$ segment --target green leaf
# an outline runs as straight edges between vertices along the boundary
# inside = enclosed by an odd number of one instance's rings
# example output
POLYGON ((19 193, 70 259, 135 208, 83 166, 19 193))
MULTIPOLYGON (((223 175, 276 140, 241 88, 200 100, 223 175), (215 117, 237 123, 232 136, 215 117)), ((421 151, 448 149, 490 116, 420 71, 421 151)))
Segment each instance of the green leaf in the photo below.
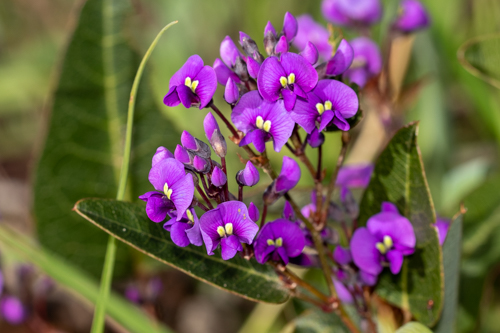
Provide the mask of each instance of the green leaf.
POLYGON ((431 327, 439 318, 443 303, 443 290, 444 289, 442 255, 436 231, 433 225, 435 221, 435 214, 422 163, 419 149, 416 142, 418 127, 417 123, 411 123, 398 131, 378 159, 369 185, 361 201, 359 222, 361 226, 365 225, 369 217, 380 212, 382 201, 389 201, 396 204, 400 212, 410 220, 414 228, 417 241, 414 254, 405 258, 401 272, 397 275, 393 275, 386 268, 379 277, 376 292, 383 298, 393 304, 411 312, 416 319, 431 327), (428 305, 430 301, 434 304, 432 308, 428 305))
MULTIPOLYGON (((99 295, 99 287, 91 277, 85 272, 62 259, 58 256, 50 253, 39 246, 35 245, 32 240, 8 227, 0 226, 0 244, 3 251, 11 253, 21 260, 30 262, 38 267, 58 283, 63 286, 69 289, 78 297, 90 307, 97 299, 99 295)), ((130 303, 118 294, 112 293, 107 304, 107 314, 118 323, 129 331, 135 333, 168 333, 172 332, 164 326, 157 322, 153 322, 148 316, 135 305, 130 303)))
POLYGON ((326 313, 316 309, 312 310, 307 310, 284 327, 281 333, 348 333, 349 331, 344 325, 339 317, 334 313, 326 313))
MULTIPOLYGON (((45 147, 36 171, 34 208, 39 239, 46 248, 58 253, 96 277, 100 276, 108 236, 70 211, 75 202, 84 197, 116 197, 123 147, 123 136, 130 90, 140 59, 128 44, 124 30, 125 20, 131 9, 129 0, 88 0, 83 6, 78 23, 67 49, 53 103, 53 107, 45 147)), ((148 85, 143 83, 139 90, 135 118, 130 184, 127 195, 134 198, 150 189, 147 178, 152 156, 158 146, 173 143, 178 139, 178 134, 159 113, 148 85)), ((120 245, 117 252, 115 276, 121 276, 128 268, 128 249, 120 245)))
POLYGON ((445 294, 443 310, 440 320, 434 330, 435 333, 447 333, 456 331, 456 325, 458 301, 460 269, 461 259, 462 233, 463 215, 459 213, 453 220, 448 231, 445 242, 443 245, 443 255, 445 282, 445 294))
POLYGON ((424 325, 418 322, 409 322, 401 327, 395 332, 398 333, 432 333, 432 331, 424 325))
POLYGON ((147 217, 144 205, 113 200, 99 199, 85 199, 78 202, 75 206, 77 213, 115 237, 156 259, 180 270, 207 283, 251 300, 272 303, 284 303, 290 295, 269 265, 260 265, 255 260, 248 261, 238 256, 228 261, 222 260, 219 255, 208 256, 204 247, 189 246, 184 248, 176 246, 170 239, 169 233, 164 230, 161 223, 154 223, 147 217))

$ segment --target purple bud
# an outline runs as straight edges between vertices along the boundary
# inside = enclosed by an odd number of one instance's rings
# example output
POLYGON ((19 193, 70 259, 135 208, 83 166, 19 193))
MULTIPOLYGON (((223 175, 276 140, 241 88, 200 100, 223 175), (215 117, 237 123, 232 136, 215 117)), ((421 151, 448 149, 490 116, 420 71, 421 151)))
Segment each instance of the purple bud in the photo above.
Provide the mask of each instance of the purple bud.
POLYGON ((209 171, 209 164, 207 160, 203 158, 196 155, 195 154, 193 161, 193 165, 197 172, 206 173, 209 171))
POLYGON ((241 81, 239 77, 228 67, 225 65, 223 61, 218 58, 214 60, 213 68, 216 74, 218 83, 222 85, 226 84, 228 78, 232 78, 237 84, 241 81))
POLYGON ((177 146, 174 153, 175 159, 185 164, 190 164, 191 160, 189 155, 185 148, 184 149, 181 145, 177 145, 177 146))
POLYGON ((152 159, 152 166, 153 166, 164 159, 170 158, 174 158, 174 155, 166 148, 162 146, 160 146, 156 151, 152 159))
POLYGON ((286 13, 284 19, 283 28, 283 32, 288 42, 291 42, 296 35, 297 35, 298 27, 298 23, 296 19, 291 13, 287 12, 286 13))
POLYGON ((218 167, 216 165, 211 176, 211 180, 212 184, 218 187, 222 187, 227 182, 227 178, 223 171, 218 167))
POLYGON ((278 36, 277 35, 276 31, 274 27, 270 21, 269 20, 265 27, 264 32, 264 37, 265 37, 269 34, 274 36, 278 36))
POLYGON ((242 45, 243 47, 243 45, 246 41, 251 39, 250 36, 245 33, 241 31, 239 33, 239 41, 240 45, 242 45))
POLYGON ((212 148, 217 156, 221 158, 225 157, 227 153, 227 145, 223 135, 220 133, 218 129, 216 129, 213 133, 212 138, 210 141, 212 148))
POLYGON ((342 39, 336 51, 334 56, 328 61, 326 69, 326 74, 330 76, 336 76, 344 73, 351 65, 353 61, 354 57, 354 51, 351 45, 344 39, 342 39))
POLYGON ((238 49, 232 39, 228 36, 227 35, 221 43, 220 48, 220 55, 223 61, 228 67, 232 67, 235 65, 236 61, 237 58, 242 56, 241 52, 238 49))
POLYGON ((228 104, 234 104, 238 101, 239 97, 239 92, 238 87, 234 81, 230 78, 228 78, 226 85, 224 94, 224 98, 228 104))
POLYGON ((316 128, 307 136, 307 142, 312 148, 316 148, 320 146, 324 143, 325 139, 325 137, 323 133, 316 128))
POLYGON ((182 135, 181 136, 181 143, 184 148, 192 150, 197 150, 198 148, 195 138, 187 131, 183 131, 182 135))
POLYGON ((256 222, 258 221, 260 217, 260 213, 258 209, 252 201, 249 206, 248 213, 249 211, 249 216, 252 221, 256 222))
POLYGON ((22 323, 24 321, 26 313, 23 305, 19 299, 15 297, 11 296, 5 296, 0 302, 0 312, 3 318, 9 323, 13 325, 17 325, 22 323))
POLYGON ((206 136, 209 141, 211 140, 213 133, 216 128, 220 133, 220 129, 216 120, 214 116, 209 112, 204 119, 203 123, 206 136))
POLYGON ((316 47, 313 43, 309 41, 306 45, 305 47, 300 54, 301 55, 312 65, 313 65, 318 61, 319 55, 318 51, 316 47))
POLYGON ((288 51, 289 46, 286 38, 283 34, 283 36, 281 36, 277 43, 275 47, 275 53, 277 54, 289 52, 288 51))
POLYGON ((255 41, 249 37, 246 33, 240 31, 240 44, 247 55, 254 58, 256 60, 261 62, 264 60, 262 56, 259 52, 258 47, 255 41))
POLYGON ((284 206, 283 213, 283 217, 288 220, 293 221, 296 219, 294 210, 293 209, 293 208, 289 202, 290 201, 286 201, 284 206))
POLYGON ((403 0, 401 3, 398 17, 394 23, 394 28, 395 28, 405 33, 410 33, 417 30, 429 27, 430 21, 429 16, 425 8, 419 1, 415 0, 403 0))
POLYGON ((251 161, 248 161, 244 169, 239 171, 236 176, 236 179, 239 185, 244 186, 248 186, 250 187, 255 185, 259 182, 260 178, 259 172, 258 171, 251 161))
POLYGON ((264 40, 263 42, 266 53, 270 56, 274 55, 274 51, 278 38, 276 32, 276 31, 270 22, 267 23, 264 33, 264 40))
POLYGON ((124 294, 127 299, 133 303, 138 304, 140 303, 141 297, 140 293, 137 287, 133 286, 127 286, 125 290, 124 294))
POLYGON ((254 79, 257 79, 260 68, 261 65, 254 59, 251 57, 247 57, 246 61, 248 74, 254 79))
POLYGON ((339 245, 335 249, 333 255, 336 262, 341 265, 348 265, 352 260, 352 258, 349 249, 343 247, 339 245))

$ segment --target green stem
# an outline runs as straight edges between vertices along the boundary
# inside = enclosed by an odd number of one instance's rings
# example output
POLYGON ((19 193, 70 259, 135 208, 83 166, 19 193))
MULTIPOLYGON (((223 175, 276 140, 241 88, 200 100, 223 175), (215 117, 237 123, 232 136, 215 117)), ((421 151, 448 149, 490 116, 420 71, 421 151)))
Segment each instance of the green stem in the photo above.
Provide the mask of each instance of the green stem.
MULTIPOLYGON (((125 196, 129 167, 132 141, 132 132, 135 107, 137 90, 146 64, 151 54, 164 32, 179 21, 173 21, 163 28, 158 34, 148 49, 141 62, 133 82, 129 100, 127 121, 126 136, 124 151, 116 200, 123 200, 125 196)), ((92 326, 91 333, 100 333, 104 331, 104 325, 106 312, 106 308, 109 298, 113 273, 116 251, 116 242, 114 237, 110 236, 108 241, 104 265, 102 273, 99 295, 95 309, 92 326)))

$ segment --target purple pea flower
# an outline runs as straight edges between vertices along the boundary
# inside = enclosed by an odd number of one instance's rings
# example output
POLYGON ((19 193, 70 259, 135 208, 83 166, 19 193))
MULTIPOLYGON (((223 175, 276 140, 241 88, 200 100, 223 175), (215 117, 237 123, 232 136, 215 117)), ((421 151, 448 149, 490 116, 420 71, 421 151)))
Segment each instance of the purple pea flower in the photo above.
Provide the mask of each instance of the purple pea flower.
POLYGON ((356 114, 359 105, 357 96, 353 89, 339 81, 333 80, 320 80, 312 92, 308 94, 308 100, 298 99, 295 108, 291 111, 291 116, 294 121, 303 127, 306 132, 310 133, 317 128, 321 131, 326 127, 332 124, 344 131, 350 130, 350 126, 346 120, 356 114))
POLYGON ((245 168, 237 173, 236 178, 237 182, 242 186, 247 186, 251 187, 255 185, 259 182, 260 179, 260 175, 258 170, 253 164, 251 161, 247 161, 245 168))
POLYGON ((152 159, 152 166, 156 165, 159 162, 165 159, 170 158, 174 158, 174 154, 173 154, 166 148, 162 146, 160 146, 156 151, 152 159))
POLYGON ((393 25, 394 28, 399 30, 405 33, 410 33, 417 30, 423 29, 428 27, 430 23, 430 19, 428 14, 425 8, 419 1, 415 0, 403 0, 400 5, 397 18, 393 25))
POLYGON ((369 79, 377 75, 381 71, 382 65, 382 60, 380 51, 378 45, 370 39, 366 37, 358 37, 350 42, 354 52, 354 59, 351 66, 344 74, 344 76, 361 87, 363 87, 369 79))
POLYGON ((416 239, 412 224, 406 217, 400 215, 395 205, 389 202, 383 202, 381 212, 369 218, 366 227, 358 228, 354 233, 350 243, 351 253, 355 264, 362 270, 371 275, 377 275, 382 271, 384 262, 388 262, 392 273, 397 275, 400 271, 402 266, 404 256, 413 254, 416 243, 416 239))
POLYGON ((272 139, 274 144, 274 150, 278 153, 288 140, 293 132, 294 124, 293 120, 289 117, 283 105, 283 101, 269 102, 263 100, 258 91, 250 91, 242 96, 237 105, 235 106, 231 115, 231 119, 237 129, 245 133, 245 137, 240 141, 240 147, 252 143, 261 154, 265 149, 265 142, 272 139))
POLYGON ((307 92, 311 91, 316 86, 318 79, 318 75, 316 71, 308 61, 303 57, 294 53, 289 52, 282 54, 280 60, 276 57, 268 57, 262 64, 257 81, 258 89, 260 93, 265 100, 273 102, 279 99, 281 94, 284 100, 285 107, 287 111, 291 111, 294 107, 297 96, 307 99, 307 92))
POLYGON ((218 83, 225 86, 227 81, 230 77, 234 82, 238 83, 241 81, 239 77, 229 68, 225 65, 223 61, 218 58, 214 61, 213 67, 214 71, 215 71, 218 83))
POLYGON ((371 175, 374 169, 373 164, 358 164, 356 165, 346 165, 340 168, 336 181, 336 185, 345 188, 366 188, 370 181, 371 175))
POLYGON ((351 45, 344 39, 342 39, 338 46, 334 56, 328 61, 326 69, 326 74, 330 76, 335 76, 343 74, 351 65, 353 61, 354 57, 354 51, 351 45))
POLYGON ((382 13, 382 8, 380 0, 323 0, 322 5, 322 13, 326 19, 336 25, 345 26, 368 26, 378 22, 380 20, 382 13))
POLYGON ((222 258, 226 260, 233 258, 237 252, 243 249, 241 243, 251 244, 259 228, 256 223, 251 220, 246 206, 242 202, 236 201, 223 202, 216 208, 207 212, 201 217, 200 222, 201 233, 209 255, 213 255, 214 251, 220 243, 222 258))
POLYGON ((18 325, 22 323, 26 318, 26 311, 23 305, 19 299, 13 296, 4 296, 0 301, 0 312, 2 316, 9 324, 14 325, 18 325))
POLYGON ((275 188, 278 193, 283 193, 287 192, 296 186, 300 179, 301 175, 301 170, 297 162, 293 159, 285 155, 283 158, 282 168, 279 175, 275 181, 275 188))
POLYGON ((164 99, 164 104, 170 107, 177 106, 180 102, 187 108, 198 105, 200 110, 206 107, 212 99, 217 87, 217 78, 214 69, 209 66, 205 66, 201 57, 197 55, 192 55, 186 62, 171 78, 169 84, 169 90, 164 99))
POLYGON ((297 18, 298 24, 298 32, 294 40, 293 39, 293 44, 298 50, 302 52, 306 47, 310 43, 314 44, 321 58, 324 60, 330 59, 332 55, 332 45, 328 42, 329 38, 329 33, 327 29, 322 25, 318 23, 308 14, 304 14, 297 18))
POLYGON ((166 216, 171 206, 167 202, 171 201, 178 213, 177 220, 179 221, 191 204, 194 193, 194 187, 192 175, 185 173, 184 165, 175 159, 170 158, 161 161, 151 168, 149 175, 149 180, 156 190, 162 192, 167 200, 163 196, 151 195, 147 198, 147 203, 146 210, 149 218, 155 222, 161 222, 166 216))
POLYGON ((226 184, 227 180, 227 178, 225 174, 219 167, 215 166, 212 173, 211 178, 211 183, 217 187, 221 187, 226 184))
POLYGON ((255 240, 254 247, 256 261, 262 264, 266 263, 270 259, 274 261, 282 261, 285 265, 289 263, 289 258, 296 257, 300 255, 305 246, 305 239, 302 231, 297 224, 284 219, 279 219, 265 224, 255 240))
POLYGON ((316 148, 320 146, 324 143, 325 139, 325 137, 323 133, 316 128, 314 128, 310 134, 308 134, 306 139, 308 144, 313 148, 316 148))
POLYGON ((146 203, 146 212, 148 216, 152 221, 157 223, 162 222, 170 211, 175 210, 175 207, 172 201, 168 199, 165 195, 159 192, 155 191, 150 191, 138 197, 146 203))
POLYGON ((441 247, 444 243, 450 226, 450 220, 443 218, 438 217, 436 222, 434 225, 437 231, 439 241, 441 247))
POLYGON ((243 54, 241 53, 233 41, 230 36, 226 36, 222 42, 221 41, 220 50, 220 55, 224 63, 230 68, 234 68, 235 65, 237 61, 237 58, 244 58, 243 54))
POLYGON ((196 246, 200 246, 203 244, 202 237, 200 229, 200 223, 195 211, 193 208, 189 208, 184 214, 179 217, 178 213, 175 211, 170 211, 168 215, 172 218, 164 224, 163 227, 166 230, 170 232, 170 236, 173 243, 180 247, 185 247, 191 244, 196 246))

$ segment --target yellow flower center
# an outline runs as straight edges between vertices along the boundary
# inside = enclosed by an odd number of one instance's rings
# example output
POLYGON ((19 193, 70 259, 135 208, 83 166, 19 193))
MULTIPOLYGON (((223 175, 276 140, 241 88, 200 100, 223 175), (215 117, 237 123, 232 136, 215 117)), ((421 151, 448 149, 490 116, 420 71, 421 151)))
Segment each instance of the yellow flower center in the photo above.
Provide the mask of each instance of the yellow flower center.
POLYGON ((316 108, 319 114, 321 115, 325 110, 324 105, 320 103, 317 103, 316 106, 316 108))
POLYGON ((387 235, 383 237, 383 242, 377 242, 375 246, 379 251, 382 254, 386 254, 393 246, 393 241, 391 237, 387 235))
POLYGON ((194 223, 194 217, 190 210, 188 210, 187 209, 186 214, 189 220, 190 221, 194 223))
POLYGON ((283 245, 283 241, 281 237, 280 237, 275 240, 271 239, 267 239, 267 244, 270 246, 281 247, 283 245))
POLYGON ((190 77, 186 77, 185 81, 185 85, 191 89, 194 94, 195 92, 195 91, 199 83, 199 81, 198 80, 192 81, 190 77))
POLYGON ((288 77, 288 84, 290 85, 295 83, 295 80, 296 78, 294 73, 290 73, 288 77))
POLYGON ((264 121, 264 120, 261 115, 256 118, 256 126, 258 129, 262 129, 267 132, 269 132, 271 128, 271 121, 269 120, 264 121))
POLYGON ((224 227, 222 226, 217 227, 217 232, 221 238, 227 236, 229 236, 233 234, 233 224, 231 223, 227 223, 224 227))
POLYGON ((287 78, 283 76, 281 77, 280 78, 280 83, 284 89, 287 85, 287 78))
POLYGON ((171 187, 170 189, 167 183, 166 182, 163 189, 165 194, 169 200, 171 199, 172 191, 171 187))
POLYGON ((289 77, 281 76, 280 79, 280 83, 284 89, 287 85, 295 84, 296 77, 294 73, 291 73, 287 76, 289 77))

